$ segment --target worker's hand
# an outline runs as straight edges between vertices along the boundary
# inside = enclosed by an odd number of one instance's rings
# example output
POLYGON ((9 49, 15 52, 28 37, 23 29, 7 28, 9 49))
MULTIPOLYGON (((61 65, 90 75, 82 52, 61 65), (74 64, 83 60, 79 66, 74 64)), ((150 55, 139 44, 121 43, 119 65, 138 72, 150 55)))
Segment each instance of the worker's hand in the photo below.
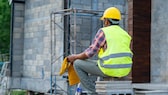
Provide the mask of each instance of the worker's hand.
POLYGON ((67 56, 68 62, 73 63, 76 59, 76 54, 71 55, 67 56))

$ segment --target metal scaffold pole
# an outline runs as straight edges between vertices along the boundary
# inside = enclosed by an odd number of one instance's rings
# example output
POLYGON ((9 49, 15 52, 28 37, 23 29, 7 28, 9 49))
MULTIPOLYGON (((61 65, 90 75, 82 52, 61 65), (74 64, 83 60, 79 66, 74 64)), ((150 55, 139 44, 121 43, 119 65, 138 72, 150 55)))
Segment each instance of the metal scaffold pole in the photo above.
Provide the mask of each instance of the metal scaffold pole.
MULTIPOLYGON (((50 78, 50 95, 52 95, 58 93, 57 88, 57 87, 61 88, 56 84, 57 79, 56 76, 58 75, 54 75, 53 72, 53 64, 57 62, 56 61, 63 57, 65 56, 63 55, 68 55, 65 53, 76 54, 77 52, 77 40, 76 42, 77 38, 77 16, 91 16, 89 17, 95 16, 100 17, 100 12, 104 12, 102 11, 90 10, 79 9, 71 8, 70 9, 66 9, 54 12, 51 12, 50 17, 50 42, 51 56, 49 57, 51 57, 50 61, 51 59, 50 69, 51 67, 50 78), (73 27, 72 30, 68 30, 68 32, 66 31, 68 34, 69 35, 65 37, 68 37, 68 42, 67 40, 69 46, 68 46, 69 48, 63 52, 64 53, 60 56, 55 56, 59 54, 56 53, 56 49, 57 41, 56 36, 58 33, 56 32, 60 32, 59 29, 63 30, 65 34, 65 30, 64 28, 66 27, 62 28, 62 27, 57 20, 61 20, 57 18, 56 17, 57 14, 57 17, 60 17, 61 14, 61 17, 70 16, 70 15, 74 17, 69 17, 73 19, 73 25, 72 23, 73 27), (54 83, 54 91, 53 91, 52 87, 53 89, 53 81, 54 83), (54 78, 54 82, 53 80, 54 78), (59 28, 56 28, 57 27, 59 28)), ((63 89, 66 94, 67 92, 67 95, 70 95, 70 93, 69 93, 63 89)), ((68 19, 66 20, 70 20, 70 21, 72 20, 68 19)), ((67 88, 68 90, 68 85, 67 88)))
POLYGON ((52 24, 52 17, 53 11, 50 15, 50 47, 51 49, 50 54, 51 52, 50 56, 51 54, 50 59, 51 57, 50 62, 51 60, 50 69, 51 69, 50 76, 50 89, 51 87, 50 91, 50 95, 52 95, 52 31, 53 33, 52 29, 53 31, 52 27, 53 29, 52 24))
POLYGON ((76 54, 76 9, 74 9, 74 54, 76 54))

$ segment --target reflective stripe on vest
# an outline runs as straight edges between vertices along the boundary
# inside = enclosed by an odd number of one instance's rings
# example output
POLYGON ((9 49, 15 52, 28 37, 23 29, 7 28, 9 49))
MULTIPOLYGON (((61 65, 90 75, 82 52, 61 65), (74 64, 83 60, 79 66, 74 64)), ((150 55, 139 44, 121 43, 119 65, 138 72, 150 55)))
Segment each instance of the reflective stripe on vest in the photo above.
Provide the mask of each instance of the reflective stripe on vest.
POLYGON ((126 56, 132 58, 133 55, 130 53, 118 53, 116 54, 112 54, 108 56, 102 57, 104 58, 99 58, 101 67, 108 68, 131 68, 132 67, 132 63, 122 64, 103 64, 105 60, 109 60, 111 58, 126 57, 126 56))
POLYGON ((127 56, 132 58, 133 55, 130 53, 118 53, 116 54, 112 54, 108 56, 103 57, 100 59, 105 60, 109 60, 107 59, 111 58, 124 57, 126 57, 127 56))
POLYGON ((100 59, 100 65, 105 68, 114 68, 112 69, 117 68, 115 69, 120 68, 131 68, 132 66, 132 64, 131 63, 125 64, 118 64, 108 65, 104 65, 103 62, 102 63, 100 59))

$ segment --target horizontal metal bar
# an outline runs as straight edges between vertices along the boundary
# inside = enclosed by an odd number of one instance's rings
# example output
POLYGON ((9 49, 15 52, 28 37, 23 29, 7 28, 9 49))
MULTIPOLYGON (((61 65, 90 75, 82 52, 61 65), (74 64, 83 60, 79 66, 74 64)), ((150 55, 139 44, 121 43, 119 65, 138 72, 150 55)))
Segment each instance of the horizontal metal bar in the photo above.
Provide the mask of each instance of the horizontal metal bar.
MULTIPOLYGON (((85 13, 89 14, 100 15, 101 14, 102 15, 104 11, 100 10, 102 11, 93 10, 89 10, 81 9, 69 8, 71 9, 66 9, 58 11, 52 12, 50 13, 53 14, 61 14, 72 13, 76 12, 77 13, 85 13)), ((121 15, 126 15, 123 13, 121 13, 121 15)))

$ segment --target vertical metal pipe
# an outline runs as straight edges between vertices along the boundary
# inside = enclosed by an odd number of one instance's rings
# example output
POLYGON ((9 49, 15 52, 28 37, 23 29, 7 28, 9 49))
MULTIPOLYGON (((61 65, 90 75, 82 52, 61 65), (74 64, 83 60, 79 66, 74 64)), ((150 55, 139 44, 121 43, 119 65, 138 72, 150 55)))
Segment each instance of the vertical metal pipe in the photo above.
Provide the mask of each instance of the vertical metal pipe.
POLYGON ((54 91, 55 95, 56 95, 57 90, 56 89, 56 85, 57 87, 56 80, 56 74, 54 79, 55 81, 55 85, 54 89, 55 89, 54 91))
MULTIPOLYGON (((57 29, 56 31, 56 27, 55 23, 57 23, 56 20, 57 22, 56 18, 56 14, 54 14, 54 26, 53 24, 54 28, 54 29, 53 33, 54 31, 53 36, 53 56, 52 65, 54 62, 55 57, 56 59, 56 36, 57 34, 56 33, 57 29)), ((57 84, 56 83, 56 76, 55 74, 54 80, 55 84, 54 91, 55 95, 56 95, 56 91, 57 93, 56 88, 57 84)), ((53 65, 52 66, 53 68, 53 65)), ((52 74, 52 76, 53 76, 53 75, 52 74)))
MULTIPOLYGON (((68 56, 70 53, 70 15, 65 15, 64 18, 64 51, 65 55, 63 56, 68 56)), ((64 9, 69 9, 70 7, 70 0, 65 0, 64 3, 64 9)))
MULTIPOLYGON (((95 30, 97 27, 98 22, 96 17, 92 17, 92 26, 91 30, 92 28, 91 33, 92 35, 90 41, 91 39, 90 43, 93 39, 95 34, 96 34, 97 30, 95 30)), ((98 10, 98 0, 92 0, 92 10, 98 10)))
MULTIPOLYGON (((69 15, 65 15, 64 18, 64 55, 65 53, 64 57, 69 55, 70 53, 70 16, 69 15)), ((64 0, 64 9, 69 9, 70 7, 70 1, 72 0, 64 0)), ((71 89, 72 89, 69 85, 67 81, 67 92, 69 92, 69 95, 73 95, 70 93, 72 92, 71 89)))
POLYGON ((14 2, 12 2, 11 7, 11 22, 10 35, 10 75, 12 78, 12 67, 13 63, 12 65, 13 61, 13 31, 14 23, 13 25, 14 21, 14 2))
MULTIPOLYGON (((57 23, 56 20, 56 15, 54 13, 54 22, 53 20, 54 24, 53 26, 54 26, 53 32, 53 36, 52 34, 53 38, 52 41, 53 39, 52 44, 53 42, 52 46, 53 44, 53 48, 52 52, 53 56, 52 55, 53 59, 56 58, 56 47, 55 49, 56 45, 56 30, 57 32, 55 23, 57 23)), ((52 64, 53 62, 55 60, 52 60, 52 64)))
POLYGON ((50 95, 52 95, 52 27, 53 29, 52 24, 52 17, 53 13, 50 13, 50 63, 51 61, 50 66, 51 69, 50 74, 50 95))
POLYGON ((74 9, 74 54, 76 54, 76 9, 74 9))

